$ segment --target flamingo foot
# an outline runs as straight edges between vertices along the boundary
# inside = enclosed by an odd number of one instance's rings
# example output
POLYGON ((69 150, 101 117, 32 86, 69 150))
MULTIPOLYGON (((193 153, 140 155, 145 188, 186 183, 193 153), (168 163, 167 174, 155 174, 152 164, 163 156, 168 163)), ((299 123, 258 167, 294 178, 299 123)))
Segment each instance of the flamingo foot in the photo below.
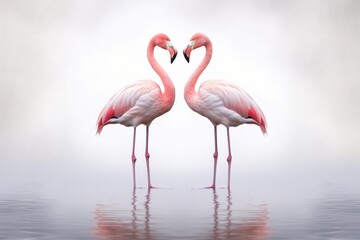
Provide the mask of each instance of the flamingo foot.
POLYGON ((149 184, 148 189, 157 189, 159 188, 152 185, 150 185, 149 184))
POLYGON ((141 187, 136 187, 136 189, 146 189, 151 190, 149 189, 159 188, 157 187, 152 186, 148 187, 150 186, 144 187, 146 186, 139 186, 141 187))
POLYGON ((149 188, 148 186, 148 190, 155 189, 172 189, 170 188, 159 187, 151 185, 150 186, 149 188))
POLYGON ((151 185, 146 187, 144 186, 136 187, 136 189, 149 189, 147 190, 154 189, 168 189, 166 188, 157 187, 155 186, 151 185))

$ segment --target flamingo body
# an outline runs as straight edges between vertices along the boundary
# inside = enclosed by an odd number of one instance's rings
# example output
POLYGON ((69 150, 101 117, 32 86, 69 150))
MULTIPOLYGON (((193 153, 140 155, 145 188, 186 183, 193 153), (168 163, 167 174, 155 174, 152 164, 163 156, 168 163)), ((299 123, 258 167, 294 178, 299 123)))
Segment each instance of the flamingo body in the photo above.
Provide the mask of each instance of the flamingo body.
POLYGON ((221 124, 227 127, 234 127, 246 123, 259 125, 263 133, 266 133, 266 122, 265 117, 261 110, 252 98, 247 93, 237 86, 222 80, 208 80, 199 86, 198 93, 190 98, 187 98, 187 103, 189 104, 190 108, 207 118, 215 125, 221 124))
POLYGON ((159 85, 151 80, 143 80, 126 87, 114 95, 105 106, 99 116, 98 123, 98 128, 97 132, 100 134, 104 125, 118 123, 128 127, 131 126, 136 127, 141 124, 148 125, 156 118, 167 112, 172 108, 174 101, 166 102, 162 101, 162 93, 159 85))

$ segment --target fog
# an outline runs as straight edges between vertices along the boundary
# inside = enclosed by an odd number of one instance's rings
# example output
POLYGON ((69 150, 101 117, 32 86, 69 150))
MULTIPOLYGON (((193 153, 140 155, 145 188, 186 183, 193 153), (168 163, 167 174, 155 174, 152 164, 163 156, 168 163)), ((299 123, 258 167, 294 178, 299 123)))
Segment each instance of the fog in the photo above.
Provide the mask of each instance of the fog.
MULTIPOLYGON (((0 142, 1 173, 4 179, 9 178, 8 168, 15 169, 21 175, 30 171, 40 175, 51 176, 62 169, 74 173, 81 171, 105 174, 118 172, 122 180, 131 183, 131 160, 132 128, 116 125, 106 126, 100 136, 95 136, 97 116, 111 96, 122 87, 141 79, 150 79, 161 83, 147 61, 146 50, 150 37, 159 32, 167 33, 179 53, 172 65, 166 51, 155 49, 156 58, 169 74, 176 86, 176 101, 170 112, 154 121, 150 128, 150 159, 154 182, 169 181, 176 183, 187 181, 200 185, 210 179, 212 171, 213 127, 209 121, 189 109, 183 98, 183 89, 188 78, 204 56, 204 49, 194 51, 189 65, 180 53, 195 32, 204 32, 213 42, 213 58, 198 83, 208 79, 225 79, 240 86, 251 95, 262 109, 268 121, 268 135, 263 136, 259 127, 246 125, 231 129, 233 156, 233 176, 250 173, 260 175, 270 171, 280 172, 292 168, 359 166, 360 83, 359 79, 360 53, 360 2, 340 0, 320 1, 115 1, 0 1, 0 105, 1 109, 0 142)), ((145 126, 139 126, 136 149, 139 183, 145 186, 145 126)), ((225 127, 219 127, 219 181, 225 183, 227 150, 225 127)))

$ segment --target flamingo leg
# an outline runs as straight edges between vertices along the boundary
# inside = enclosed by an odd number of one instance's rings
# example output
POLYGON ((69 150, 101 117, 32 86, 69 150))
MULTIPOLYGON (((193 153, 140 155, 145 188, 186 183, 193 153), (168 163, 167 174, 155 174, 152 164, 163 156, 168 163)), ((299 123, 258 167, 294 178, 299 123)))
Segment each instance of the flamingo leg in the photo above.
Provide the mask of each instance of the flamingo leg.
POLYGON ((227 159, 228 165, 228 189, 230 189, 230 181, 231 165, 232 157, 231 153, 230 138, 229 127, 227 127, 227 132, 228 148, 228 155, 227 159))
POLYGON ((150 173, 150 169, 149 162, 150 154, 148 150, 149 134, 149 127, 147 124, 146 129, 146 146, 145 153, 147 169, 148 183, 148 189, 154 188, 153 187, 151 184, 150 173))
POLYGON ((136 160, 135 151, 136 133, 136 127, 134 127, 133 140, 132 156, 132 160, 133 174, 133 179, 134 189, 136 188, 136 184, 135 169, 135 163, 137 159, 136 160))
POLYGON ((217 135, 217 127, 218 126, 214 125, 214 136, 215 150, 213 156, 214 160, 214 164, 213 179, 213 183, 211 187, 214 189, 215 189, 216 177, 217 162, 218 156, 218 152, 217 135))
POLYGON ((210 188, 215 189, 216 177, 217 162, 218 156, 218 152, 217 135, 217 127, 218 126, 214 125, 214 136, 215 150, 213 155, 214 161, 213 179, 213 182, 211 186, 205 188, 210 188))

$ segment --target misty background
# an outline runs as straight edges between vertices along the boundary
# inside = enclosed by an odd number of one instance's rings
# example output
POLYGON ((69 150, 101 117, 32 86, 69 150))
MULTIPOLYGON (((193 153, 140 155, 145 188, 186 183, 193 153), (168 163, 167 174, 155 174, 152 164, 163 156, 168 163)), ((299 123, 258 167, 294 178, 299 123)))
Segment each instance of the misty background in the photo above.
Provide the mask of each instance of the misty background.
MULTIPOLYGON (((208 79, 225 79, 240 86, 253 97, 265 114, 268 124, 268 136, 263 136, 259 128, 252 125, 244 125, 231 129, 233 160, 232 170, 233 186, 244 175, 254 175, 254 181, 262 181, 261 177, 285 175, 290 171, 289 178, 303 177, 310 172, 333 170, 344 176, 349 169, 357 170, 359 166, 360 74, 360 2, 355 0, 305 1, 97 1, 0 1, 0 106, 1 110, 0 139, 0 180, 6 184, 26 177, 66 182, 67 176, 85 176, 78 180, 91 183, 108 176, 117 176, 116 180, 131 186, 131 150, 133 129, 118 125, 105 126, 100 137, 95 135, 97 115, 113 94, 125 86, 141 79, 151 79, 161 84, 159 78, 153 71, 146 58, 146 48, 151 37, 159 31, 167 34, 179 53, 172 65, 166 51, 155 49, 155 57, 172 78, 176 88, 176 100, 172 110, 154 121, 150 128, 150 145, 152 180, 155 185, 176 186, 204 186, 211 182, 213 162, 213 127, 209 121, 189 109, 183 98, 183 89, 188 78, 204 56, 205 49, 193 51, 189 65, 182 56, 182 51, 194 33, 203 31, 213 42, 213 58, 198 83, 208 79)), ((139 126, 137 133, 137 177, 139 185, 146 186, 145 156, 145 126, 139 126)), ((218 182, 221 187, 226 185, 227 151, 225 127, 220 127, 218 133, 219 147, 218 182)))

